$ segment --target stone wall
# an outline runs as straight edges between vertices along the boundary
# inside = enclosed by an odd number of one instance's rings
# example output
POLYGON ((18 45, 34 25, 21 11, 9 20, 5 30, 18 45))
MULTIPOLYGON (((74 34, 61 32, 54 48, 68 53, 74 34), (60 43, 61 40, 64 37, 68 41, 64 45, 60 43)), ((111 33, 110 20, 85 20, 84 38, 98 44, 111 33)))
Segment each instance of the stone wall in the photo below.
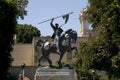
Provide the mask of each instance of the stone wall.
MULTIPOLYGON (((34 80, 34 77, 37 67, 33 66, 25 66, 24 71, 25 78, 26 77, 30 79, 28 80, 34 80)), ((22 66, 14 66, 10 68, 10 71, 13 75, 14 74, 19 77, 20 80, 20 75, 22 70, 21 67, 22 66)))
POLYGON ((13 51, 11 52, 13 59, 12 66, 19 66, 24 63, 27 65, 25 66, 34 66, 34 59, 33 55, 34 57, 33 49, 33 45, 31 44, 15 44, 13 47, 13 51))

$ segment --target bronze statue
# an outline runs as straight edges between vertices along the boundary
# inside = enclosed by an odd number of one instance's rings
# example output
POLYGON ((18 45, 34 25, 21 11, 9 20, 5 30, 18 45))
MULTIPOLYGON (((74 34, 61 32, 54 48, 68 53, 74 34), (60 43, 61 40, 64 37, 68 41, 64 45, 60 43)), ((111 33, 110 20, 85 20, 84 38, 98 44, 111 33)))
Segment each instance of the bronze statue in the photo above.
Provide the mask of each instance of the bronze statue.
POLYGON ((57 52, 60 53, 59 47, 59 43, 60 41, 59 40, 63 31, 61 27, 60 28, 58 23, 54 23, 56 24, 54 26, 53 23, 54 18, 52 19, 50 24, 52 28, 54 31, 53 36, 52 34, 51 40, 52 38, 55 45, 57 48, 57 52))
POLYGON ((42 53, 39 59, 39 66, 41 66, 41 63, 40 63, 43 57, 44 58, 48 61, 50 67, 53 67, 52 62, 49 58, 48 55, 49 57, 50 53, 56 53, 60 56, 58 63, 59 64, 59 68, 62 67, 61 61, 63 57, 66 52, 69 52, 75 49, 77 52, 77 47, 76 46, 72 46, 72 43, 75 44, 77 39, 77 32, 71 29, 70 29, 66 31, 65 32, 62 36, 58 36, 60 37, 58 43, 59 41, 59 47, 60 53, 59 54, 57 53, 57 49, 56 46, 55 46, 53 41, 44 42, 43 40, 38 40, 37 43, 38 46, 41 46, 42 50, 42 53))
POLYGON ((50 24, 54 32, 51 37, 51 40, 50 41, 38 40, 37 43, 38 46, 41 46, 41 51, 42 53, 39 59, 39 66, 41 66, 41 62, 42 58, 45 58, 48 62, 50 67, 54 66, 52 64, 52 62, 49 57, 50 53, 55 53, 59 55, 60 57, 58 61, 59 67, 62 67, 61 61, 63 57, 66 52, 70 52, 75 49, 77 52, 77 48, 76 46, 72 46, 72 43, 75 44, 77 39, 77 32, 71 29, 69 29, 66 31, 65 32, 63 35, 61 35, 63 31, 63 29, 61 27, 66 24, 69 18, 69 15, 73 13, 73 12, 66 14, 56 17, 49 19, 45 21, 38 23, 40 24, 51 20, 50 24), (58 23, 55 23, 55 25, 53 24, 53 20, 57 18, 58 18, 61 17, 64 19, 65 23, 63 23, 60 27, 58 23))

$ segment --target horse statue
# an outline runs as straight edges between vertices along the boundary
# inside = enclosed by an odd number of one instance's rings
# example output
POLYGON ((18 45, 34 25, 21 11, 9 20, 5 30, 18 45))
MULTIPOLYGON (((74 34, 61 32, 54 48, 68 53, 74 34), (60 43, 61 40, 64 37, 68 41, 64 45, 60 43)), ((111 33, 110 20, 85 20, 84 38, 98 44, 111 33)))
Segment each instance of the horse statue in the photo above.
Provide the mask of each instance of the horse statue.
POLYGON ((60 49, 60 53, 57 53, 56 50, 57 50, 56 45, 55 47, 53 41, 48 41, 46 42, 40 39, 37 41, 37 46, 41 46, 41 50, 42 54, 41 55, 39 58, 39 66, 41 66, 41 63, 40 63, 43 58, 47 60, 48 62, 50 67, 54 66, 52 64, 52 62, 49 58, 50 53, 55 53, 59 55, 60 57, 58 61, 59 67, 62 67, 61 61, 63 57, 66 52, 71 52, 69 51, 75 50, 77 53, 77 47, 76 46, 72 46, 72 44, 75 44, 77 39, 77 32, 71 29, 69 29, 66 31, 65 32, 60 38, 60 43, 59 41, 60 45, 59 47, 60 49))

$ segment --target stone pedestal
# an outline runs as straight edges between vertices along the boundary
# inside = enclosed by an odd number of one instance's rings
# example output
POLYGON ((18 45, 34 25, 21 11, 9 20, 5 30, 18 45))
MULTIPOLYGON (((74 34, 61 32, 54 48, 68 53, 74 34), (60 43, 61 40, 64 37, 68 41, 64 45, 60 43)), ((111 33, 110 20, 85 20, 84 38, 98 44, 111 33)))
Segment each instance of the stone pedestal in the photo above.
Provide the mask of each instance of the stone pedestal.
POLYGON ((38 68, 36 71, 34 78, 34 80, 77 80, 77 76, 74 70, 75 69, 58 69, 44 68, 38 68))

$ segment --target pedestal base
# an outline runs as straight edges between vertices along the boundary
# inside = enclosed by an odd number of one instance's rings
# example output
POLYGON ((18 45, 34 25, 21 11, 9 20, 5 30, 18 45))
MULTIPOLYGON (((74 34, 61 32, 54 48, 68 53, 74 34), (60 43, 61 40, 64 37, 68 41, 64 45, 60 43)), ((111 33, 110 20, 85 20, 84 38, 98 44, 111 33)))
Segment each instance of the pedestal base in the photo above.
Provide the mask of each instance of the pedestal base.
POLYGON ((58 69, 44 68, 38 68, 36 71, 34 78, 34 80, 77 80, 77 76, 74 69, 58 69))

